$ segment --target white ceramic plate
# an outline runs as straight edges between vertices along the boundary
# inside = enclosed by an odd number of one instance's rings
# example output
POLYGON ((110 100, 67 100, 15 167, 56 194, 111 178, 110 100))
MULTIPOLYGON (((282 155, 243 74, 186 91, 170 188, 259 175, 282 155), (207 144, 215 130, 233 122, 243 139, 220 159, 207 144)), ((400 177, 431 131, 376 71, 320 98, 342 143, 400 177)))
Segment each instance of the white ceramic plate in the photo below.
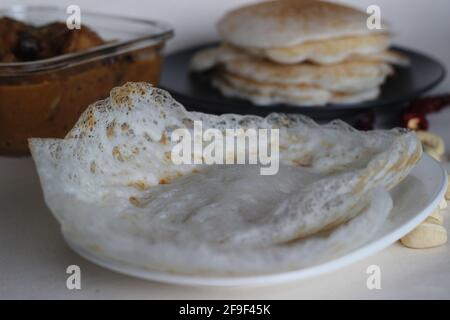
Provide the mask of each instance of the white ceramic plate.
POLYGON ((290 272, 250 277, 213 277, 195 276, 158 272, 133 266, 120 262, 93 255, 81 249, 67 237, 65 237, 67 242, 72 249, 88 260, 103 267, 125 274, 149 280, 168 283, 186 285, 215 286, 258 286, 278 284, 308 278, 333 271, 365 258, 378 252, 389 246, 411 231, 425 219, 439 204, 440 200, 444 197, 448 183, 447 174, 440 164, 426 154, 407 179, 398 186, 391 192, 394 202, 394 207, 385 225, 370 242, 357 249, 338 258, 310 267, 290 272))

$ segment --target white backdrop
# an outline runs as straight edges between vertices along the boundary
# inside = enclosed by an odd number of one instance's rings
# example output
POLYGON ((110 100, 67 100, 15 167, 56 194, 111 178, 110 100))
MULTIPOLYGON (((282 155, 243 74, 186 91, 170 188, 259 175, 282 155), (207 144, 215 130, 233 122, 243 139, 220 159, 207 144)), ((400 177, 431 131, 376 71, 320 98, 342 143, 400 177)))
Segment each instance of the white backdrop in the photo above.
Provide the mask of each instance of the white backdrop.
MULTIPOLYGON (((215 23, 226 10, 253 0, 139 0, 6 0, 0 0, 0 8, 15 4, 50 4, 64 6, 71 4, 77 4, 83 9, 87 10, 163 20, 170 23, 176 29, 176 38, 171 41, 168 50, 172 50, 213 39, 217 36, 215 29, 215 23)), ((373 4, 380 5, 383 17, 388 20, 396 33, 396 43, 420 50, 431 54, 443 61, 450 71, 450 0, 340 0, 343 2, 351 4, 364 9, 373 4)), ((438 91, 450 91, 450 76, 438 89, 438 91)))

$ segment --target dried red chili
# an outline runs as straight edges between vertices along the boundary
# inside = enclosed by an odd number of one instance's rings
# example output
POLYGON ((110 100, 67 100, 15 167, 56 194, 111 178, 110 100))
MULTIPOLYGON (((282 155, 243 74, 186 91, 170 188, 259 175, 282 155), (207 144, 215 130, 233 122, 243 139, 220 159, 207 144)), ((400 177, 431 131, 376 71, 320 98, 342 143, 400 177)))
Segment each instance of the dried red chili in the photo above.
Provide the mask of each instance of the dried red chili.
POLYGON ((402 117, 402 126, 409 129, 414 130, 418 130, 425 131, 429 129, 429 124, 425 114, 423 113, 405 112, 402 117))
POLYGON ((360 116, 354 127, 359 130, 364 131, 369 131, 374 129, 375 117, 375 115, 373 111, 370 111, 360 116))
POLYGON ((428 120, 426 119, 426 115, 432 113, 437 112, 441 110, 445 107, 450 105, 450 94, 421 98, 414 101, 410 104, 403 114, 402 119, 402 125, 406 128, 413 130, 428 130, 429 126, 428 120))

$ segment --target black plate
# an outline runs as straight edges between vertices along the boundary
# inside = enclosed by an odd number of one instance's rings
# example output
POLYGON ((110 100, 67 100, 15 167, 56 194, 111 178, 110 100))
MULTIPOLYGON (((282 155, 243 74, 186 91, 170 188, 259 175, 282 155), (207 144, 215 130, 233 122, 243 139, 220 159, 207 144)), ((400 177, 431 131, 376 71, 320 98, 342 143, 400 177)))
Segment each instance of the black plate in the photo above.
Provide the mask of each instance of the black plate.
POLYGON ((320 107, 290 106, 278 104, 270 106, 257 106, 246 100, 225 97, 217 90, 210 85, 210 74, 206 73, 200 74, 194 74, 189 71, 189 64, 193 54, 200 50, 216 44, 209 44, 184 50, 167 56, 161 79, 160 86, 168 91, 189 110, 218 114, 227 113, 267 115, 273 112, 292 113, 301 113, 318 119, 323 118, 333 118, 353 115, 376 108, 394 107, 407 103, 436 86, 444 79, 446 72, 443 65, 431 57, 403 48, 395 47, 394 49, 403 53, 410 59, 411 65, 406 68, 398 67, 394 76, 389 78, 382 88, 381 94, 378 99, 356 104, 328 105, 320 107))

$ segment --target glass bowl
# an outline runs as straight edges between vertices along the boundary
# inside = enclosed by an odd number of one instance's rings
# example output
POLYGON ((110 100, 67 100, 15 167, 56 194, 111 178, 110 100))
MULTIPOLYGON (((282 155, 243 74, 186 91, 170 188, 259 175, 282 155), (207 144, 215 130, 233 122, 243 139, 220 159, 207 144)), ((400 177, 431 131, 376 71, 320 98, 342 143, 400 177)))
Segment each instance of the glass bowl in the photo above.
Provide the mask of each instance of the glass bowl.
MULTIPOLYGON (((106 98, 113 87, 119 86, 129 81, 145 81, 157 86, 163 62, 162 50, 167 40, 174 35, 172 29, 165 23, 147 20, 119 17, 82 11, 81 16, 82 23, 98 33, 107 43, 81 52, 65 54, 48 59, 28 62, 0 63, 0 155, 20 156, 28 154, 27 139, 31 137, 52 138, 63 138, 76 122, 81 114, 91 103, 106 98)), ((9 17, 29 24, 38 26, 53 22, 65 22, 68 16, 65 9, 56 7, 26 6, 19 5, 0 11, 0 17, 9 17)))

